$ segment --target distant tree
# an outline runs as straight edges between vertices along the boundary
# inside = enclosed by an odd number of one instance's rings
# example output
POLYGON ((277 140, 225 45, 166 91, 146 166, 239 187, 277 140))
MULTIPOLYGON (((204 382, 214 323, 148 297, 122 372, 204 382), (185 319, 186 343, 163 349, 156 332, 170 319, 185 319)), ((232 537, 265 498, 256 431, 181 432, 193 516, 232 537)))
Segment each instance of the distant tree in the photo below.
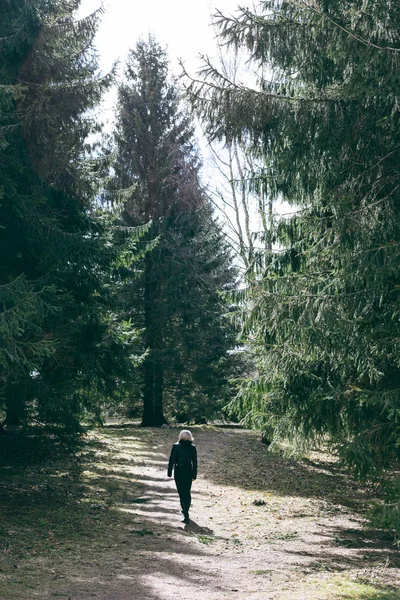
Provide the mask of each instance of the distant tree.
MULTIPOLYGON (((272 251, 274 223, 276 219, 274 203, 275 197, 269 193, 271 175, 264 162, 264 155, 251 144, 250 138, 242 134, 232 135, 230 139, 217 139, 212 135, 208 135, 207 121, 202 121, 205 135, 208 140, 209 166, 214 172, 208 183, 208 193, 224 225, 225 236, 242 271, 243 283, 255 266, 264 261, 265 250, 272 251)), ((246 65, 249 54, 246 50, 235 48, 235 52, 231 52, 217 40, 217 67, 222 76, 235 86, 239 86, 241 79, 249 80, 251 74, 246 65)), ((203 57, 203 69, 215 68, 208 57, 203 57)), ((188 74, 182 62, 183 75, 188 79, 188 74)), ((219 31, 215 27, 216 38, 219 31)))
POLYGON ((127 342, 136 336, 132 326, 119 317, 117 300, 110 284, 115 277, 118 281, 118 263, 121 252, 134 252, 134 240, 126 238, 124 246, 116 239, 105 218, 96 214, 93 202, 96 193, 98 164, 90 158, 87 136, 100 128, 92 115, 102 93, 112 83, 112 74, 99 78, 93 42, 100 14, 100 10, 81 21, 74 21, 74 12, 80 2, 55 0, 17 0, 11 3, 0 2, 0 193, 2 207, 0 239, 0 400, 7 424, 23 424, 35 420, 63 429, 78 430, 80 420, 86 412, 98 415, 102 403, 121 386, 133 367, 127 342))
POLYGON ((193 128, 188 117, 180 108, 178 87, 169 80, 167 54, 151 37, 148 42, 140 41, 128 57, 124 82, 120 87, 115 137, 117 150, 113 188, 131 190, 125 205, 125 218, 127 223, 134 226, 151 223, 146 240, 154 242, 154 248, 144 256, 142 276, 132 291, 132 314, 141 319, 144 330, 143 343, 147 354, 143 364, 143 425, 157 426, 165 422, 163 402, 166 393, 181 386, 183 381, 206 394, 219 394, 218 384, 228 349, 232 347, 233 337, 226 325, 227 306, 219 293, 233 285, 234 275, 228 251, 216 224, 199 177, 199 160, 193 136, 193 128))
POLYGON ((220 414, 221 408, 231 399, 232 393, 229 380, 239 368, 237 357, 230 353, 236 346, 237 331, 230 314, 231 307, 225 294, 235 288, 235 273, 224 237, 213 219, 210 204, 206 203, 195 211, 183 210, 178 219, 171 223, 171 229, 165 237, 166 259, 164 264, 165 282, 164 302, 168 304, 169 318, 165 325, 165 372, 164 403, 169 414, 180 421, 203 422, 220 414))

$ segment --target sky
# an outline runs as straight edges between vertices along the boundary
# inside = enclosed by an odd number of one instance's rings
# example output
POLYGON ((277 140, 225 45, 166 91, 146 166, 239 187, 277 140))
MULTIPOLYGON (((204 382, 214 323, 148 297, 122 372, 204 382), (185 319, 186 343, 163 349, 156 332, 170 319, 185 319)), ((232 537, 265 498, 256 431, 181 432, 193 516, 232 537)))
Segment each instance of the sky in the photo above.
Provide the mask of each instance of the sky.
MULTIPOLYGON (((227 15, 234 14, 239 5, 251 5, 250 1, 230 0, 103 0, 105 11, 95 42, 100 55, 101 70, 107 71, 115 60, 119 59, 123 63, 129 49, 135 46, 140 37, 146 39, 151 32, 160 44, 167 47, 173 73, 178 73, 178 59, 182 58, 188 70, 195 72, 199 65, 198 54, 214 55, 216 46, 214 29, 211 25, 211 19, 217 8, 227 15)), ((78 16, 84 16, 96 10, 101 4, 101 0, 82 0, 78 16)))
MULTIPOLYGON (((100 70, 107 73, 116 59, 120 61, 119 75, 122 76, 125 59, 130 48, 133 48, 140 38, 147 39, 150 32, 160 44, 167 47, 172 72, 178 76, 181 72, 177 59, 182 59, 189 74, 195 75, 201 63, 199 55, 206 54, 212 57, 217 55, 216 33, 211 24, 213 16, 218 8, 225 16, 234 15, 239 5, 253 7, 253 0, 102 0, 105 11, 95 41, 100 60, 100 70)), ((212 155, 202 134, 200 128, 196 128, 196 135, 199 140, 203 163, 203 179, 220 188, 218 171, 213 166, 212 155)), ((106 124, 106 129, 111 129, 116 101, 116 88, 106 96, 99 115, 106 124)), ((87 16, 101 5, 101 0, 83 0, 77 17, 87 16)), ((233 219, 232 213, 228 218, 233 219)))
MULTIPOLYGON (((140 38, 147 39, 149 34, 153 34, 155 38, 162 46, 166 47, 170 61, 171 72, 176 75, 181 75, 180 58, 184 62, 186 70, 193 76, 201 65, 199 54, 215 56, 217 52, 216 33, 211 23, 217 8, 226 15, 233 15, 238 10, 239 2, 241 6, 251 5, 251 0, 82 0, 77 16, 79 18, 89 15, 101 6, 105 9, 95 39, 95 43, 99 56, 100 72, 107 73, 115 61, 119 61, 118 75, 122 77, 125 60, 129 49, 133 48, 140 38)), ((98 115, 108 130, 112 128, 117 92, 115 87, 104 96, 98 115)), ((198 127, 196 133, 198 139, 202 137, 198 127)), ((200 139, 204 155, 204 140, 200 139)))

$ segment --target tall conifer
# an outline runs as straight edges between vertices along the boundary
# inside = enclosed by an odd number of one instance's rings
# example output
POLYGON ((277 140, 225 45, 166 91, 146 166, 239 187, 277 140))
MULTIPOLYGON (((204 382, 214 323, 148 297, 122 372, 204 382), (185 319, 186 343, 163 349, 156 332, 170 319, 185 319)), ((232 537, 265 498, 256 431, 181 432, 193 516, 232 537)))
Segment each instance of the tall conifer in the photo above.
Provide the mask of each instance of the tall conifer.
POLYGON ((89 113, 97 104, 103 90, 110 85, 112 76, 99 77, 93 41, 100 13, 96 13, 80 21, 74 21, 74 13, 80 2, 64 0, 18 0, 14 2, 0 2, 0 189, 2 209, 0 240, 0 398, 8 424, 19 424, 33 420, 76 430, 84 409, 98 411, 99 401, 115 388, 117 374, 122 381, 131 367, 125 342, 133 333, 112 314, 113 301, 109 283, 118 253, 111 234, 101 219, 92 217, 92 206, 96 185, 95 165, 88 160, 87 135, 99 128, 89 113))
POLYGON ((232 284, 233 274, 228 254, 215 224, 202 186, 199 180, 199 160, 193 136, 193 128, 186 114, 180 108, 178 88, 170 80, 168 73, 168 60, 165 52, 154 39, 150 38, 148 42, 140 41, 129 55, 125 73, 125 83, 120 86, 116 134, 117 153, 114 186, 132 191, 124 209, 127 223, 135 225, 151 222, 148 238, 156 242, 152 251, 147 253, 143 262, 143 273, 134 296, 144 329, 144 347, 147 353, 143 367, 143 425, 160 425, 165 421, 163 405, 166 395, 184 379, 192 381, 197 377, 199 386, 205 390, 207 378, 214 381, 214 388, 217 378, 213 372, 219 360, 221 369, 232 341, 223 316, 226 308, 218 292, 232 284), (203 380, 199 374, 203 369, 203 380))
POLYGON ((250 343, 258 360, 258 375, 244 385, 237 403, 239 410, 275 427, 276 436, 308 438, 328 435, 340 452, 343 459, 360 473, 372 473, 399 457, 400 432, 398 422, 400 394, 399 329, 399 290, 400 206, 398 73, 400 56, 400 24, 398 6, 381 0, 363 3, 353 1, 305 2, 271 0, 259 3, 258 13, 242 8, 234 18, 217 17, 223 41, 234 47, 246 45, 260 74, 261 92, 231 82, 208 63, 203 71, 204 79, 191 82, 188 91, 197 110, 207 123, 210 136, 230 139, 235 136, 247 141, 265 160, 265 184, 272 197, 285 199, 293 205, 293 216, 282 221, 275 236, 281 250, 268 257, 269 265, 258 272, 248 294, 250 313, 247 323, 250 343))

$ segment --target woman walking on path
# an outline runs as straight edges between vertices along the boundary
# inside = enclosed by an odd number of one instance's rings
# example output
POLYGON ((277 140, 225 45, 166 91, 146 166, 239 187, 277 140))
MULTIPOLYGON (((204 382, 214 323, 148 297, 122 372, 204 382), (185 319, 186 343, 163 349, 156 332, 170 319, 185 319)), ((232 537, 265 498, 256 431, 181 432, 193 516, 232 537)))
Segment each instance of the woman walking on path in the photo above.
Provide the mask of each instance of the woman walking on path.
POLYGON ((168 466, 168 477, 172 477, 172 473, 174 470, 174 477, 184 517, 183 522, 186 524, 190 523, 189 515, 189 511, 191 504, 191 491, 192 481, 196 479, 197 475, 197 451, 193 441, 193 437, 190 431, 186 430, 182 430, 179 435, 178 442, 174 444, 172 448, 168 466))

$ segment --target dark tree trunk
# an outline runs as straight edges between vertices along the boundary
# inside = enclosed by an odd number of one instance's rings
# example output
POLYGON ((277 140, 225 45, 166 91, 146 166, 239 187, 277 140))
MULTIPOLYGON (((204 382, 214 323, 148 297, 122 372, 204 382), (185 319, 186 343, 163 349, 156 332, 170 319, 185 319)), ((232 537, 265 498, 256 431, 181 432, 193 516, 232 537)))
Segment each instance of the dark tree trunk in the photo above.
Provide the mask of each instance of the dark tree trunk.
POLYGON ((150 254, 145 255, 144 270, 144 314, 145 336, 145 346, 148 354, 143 363, 144 377, 143 409, 142 426, 152 426, 154 417, 154 375, 153 358, 154 336, 153 330, 154 326, 153 301, 152 265, 152 258, 150 254))
POLYGON ((161 328, 160 317, 157 313, 156 306, 160 304, 160 282, 155 278, 154 260, 157 260, 157 254, 154 250, 152 253, 148 253, 145 258, 144 275, 144 313, 145 335, 145 344, 148 355, 145 360, 143 365, 144 373, 144 384, 142 426, 160 426, 166 422, 163 412, 163 386, 164 382, 163 373, 162 354, 163 338, 161 328))
POLYGON ((151 354, 149 354, 144 362, 143 368, 144 370, 144 386, 143 403, 142 426, 153 426, 154 408, 154 381, 153 364, 151 354))
POLYGON ((8 426, 20 426, 25 420, 25 399, 22 390, 18 388, 14 388, 16 389, 8 390, 6 401, 6 416, 4 424, 8 426))
POLYGON ((154 365, 154 426, 160 426, 166 423, 166 420, 163 414, 163 389, 164 377, 163 366, 161 360, 157 357, 156 363, 154 365))

